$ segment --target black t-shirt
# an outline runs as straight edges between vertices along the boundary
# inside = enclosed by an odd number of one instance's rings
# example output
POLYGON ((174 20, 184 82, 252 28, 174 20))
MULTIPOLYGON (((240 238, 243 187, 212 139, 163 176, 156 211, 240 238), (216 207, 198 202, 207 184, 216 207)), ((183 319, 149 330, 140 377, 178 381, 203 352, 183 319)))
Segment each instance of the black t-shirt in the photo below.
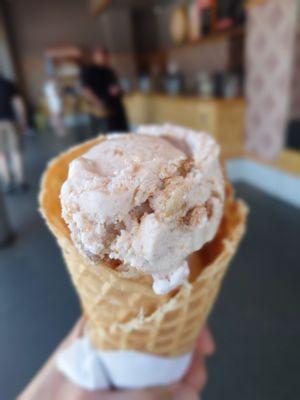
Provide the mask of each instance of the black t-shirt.
POLYGON ((121 97, 120 95, 114 96, 109 95, 109 87, 113 85, 118 85, 117 78, 112 69, 108 67, 102 67, 90 65, 83 68, 81 72, 81 78, 82 84, 90 89, 99 99, 103 101, 108 108, 116 108, 114 107, 120 103, 121 97))
POLYGON ((4 78, 0 77, 0 120, 13 120, 15 119, 15 115, 12 103, 13 98, 19 94, 17 87, 10 81, 4 78))

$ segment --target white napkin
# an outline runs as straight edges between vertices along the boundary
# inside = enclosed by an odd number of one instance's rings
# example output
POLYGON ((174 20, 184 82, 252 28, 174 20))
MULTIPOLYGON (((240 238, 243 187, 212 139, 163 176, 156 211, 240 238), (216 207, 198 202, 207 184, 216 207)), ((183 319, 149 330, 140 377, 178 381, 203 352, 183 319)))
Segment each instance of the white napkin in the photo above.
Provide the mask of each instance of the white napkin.
POLYGON ((178 357, 163 357, 135 351, 100 351, 94 348, 90 343, 89 338, 85 337, 78 339, 71 345, 59 353, 56 360, 57 368, 73 382, 82 387, 90 390, 103 389, 107 389, 113 386, 120 389, 131 389, 165 385, 173 383, 179 380, 183 377, 189 366, 193 354, 189 353, 178 357))

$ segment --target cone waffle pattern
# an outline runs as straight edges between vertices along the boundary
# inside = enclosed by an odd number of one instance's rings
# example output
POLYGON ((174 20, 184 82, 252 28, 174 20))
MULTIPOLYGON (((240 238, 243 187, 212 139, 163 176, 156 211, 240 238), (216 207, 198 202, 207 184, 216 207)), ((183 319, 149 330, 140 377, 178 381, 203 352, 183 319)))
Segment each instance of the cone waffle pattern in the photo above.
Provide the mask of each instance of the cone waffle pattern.
POLYGON ((99 138, 76 147, 61 155, 51 162, 43 178, 40 200, 41 210, 51 230, 55 235, 62 250, 70 274, 80 298, 83 310, 88 322, 88 331, 93 344, 100 349, 131 349, 160 355, 173 356, 181 355, 192 350, 200 330, 205 322, 219 292, 221 283, 231 259, 235 253, 244 232, 247 213, 247 208, 244 202, 233 200, 231 186, 227 184, 227 197, 223 219, 216 238, 190 257, 189 262, 191 272, 190 281, 183 285, 176 291, 164 296, 157 296, 152 289, 152 278, 140 274, 130 278, 118 271, 114 270, 110 264, 106 263, 91 264, 89 260, 80 255, 71 241, 69 231, 61 216, 61 209, 59 197, 61 186, 67 177, 69 163, 105 137, 101 136, 99 138))

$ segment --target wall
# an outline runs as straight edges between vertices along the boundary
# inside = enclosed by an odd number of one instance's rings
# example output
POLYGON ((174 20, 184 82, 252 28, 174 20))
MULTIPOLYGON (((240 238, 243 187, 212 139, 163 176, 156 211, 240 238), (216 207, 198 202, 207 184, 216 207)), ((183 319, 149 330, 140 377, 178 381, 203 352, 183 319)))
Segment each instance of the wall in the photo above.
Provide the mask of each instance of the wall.
POLYGON ((248 12, 246 55, 247 72, 246 89, 248 104, 246 124, 247 142, 247 149, 263 157, 271 159, 276 157, 281 150, 285 143, 285 134, 288 117, 288 110, 291 92, 291 85, 292 65, 294 49, 294 42, 296 27, 296 0, 268 0, 264 4, 251 7, 248 12))
POLYGON ((151 52, 158 50, 166 53, 167 60, 171 60, 177 63, 187 82, 187 87, 194 80, 199 72, 203 71, 214 72, 218 72, 226 70, 229 66, 230 50, 228 40, 206 42, 205 44, 197 45, 188 45, 176 46, 172 41, 170 33, 170 24, 172 13, 174 9, 174 5, 169 5, 165 6, 153 7, 153 8, 143 12, 144 16, 144 22, 137 31, 140 38, 140 42, 144 44, 144 49, 151 52), (144 28, 148 25, 148 29, 144 28))
MULTIPOLYGON (((134 40, 131 11, 128 5, 119 1, 118 6, 110 9, 98 17, 90 17, 88 10, 88 0, 53 0, 49 1, 33 0, 15 0, 9 2, 10 19, 17 49, 19 55, 23 79, 26 83, 27 91, 34 102, 39 98, 43 81, 45 77, 43 61, 43 52, 48 46, 60 44, 75 44, 88 47, 95 44, 101 43, 107 46, 112 53, 112 62, 119 75, 133 78, 135 73, 135 63, 133 51, 136 45, 134 40)), ((176 61, 183 74, 186 78, 187 86, 191 86, 199 71, 217 72, 228 68, 230 60, 230 48, 227 40, 211 42, 197 46, 176 46, 172 43, 169 32, 171 14, 174 6, 164 5, 153 7, 150 3, 145 1, 146 9, 140 11, 145 17, 139 34, 145 36, 140 41, 147 50, 152 51, 158 48, 163 51, 167 50, 168 59, 176 61)))
POLYGON ((228 40, 224 40, 215 42, 208 42, 204 44, 193 46, 175 46, 170 35, 170 23, 172 12, 175 6, 168 6, 163 8, 156 14, 158 35, 158 40, 162 49, 168 50, 170 59, 175 60, 179 65, 185 75, 189 76, 203 70, 214 72, 224 71, 229 65, 229 45, 228 40))
POLYGON ((16 45, 19 56, 23 74, 27 85, 27 90, 32 100, 36 100, 41 92, 41 86, 44 79, 43 56, 44 50, 49 46, 63 44, 73 44, 88 47, 99 43, 108 47, 112 52, 114 66, 116 66, 119 74, 129 75, 134 73, 134 62, 132 54, 133 45, 129 11, 123 8, 113 9, 98 17, 92 17, 89 13, 87 0, 53 0, 49 1, 31 0, 15 0, 9 3, 10 19, 14 33, 16 45))
POLYGON ((296 33, 294 47, 294 51, 292 79, 291 93, 290 114, 290 120, 300 120, 300 8, 298 3, 297 15, 296 20, 296 33))
POLYGON ((172 47, 168 53, 168 58, 176 62, 186 79, 188 86, 190 86, 196 78, 199 72, 206 71, 212 73, 221 72, 227 69, 229 65, 229 61, 230 53, 228 40, 220 40, 222 41, 209 42, 200 45, 192 46, 172 47))

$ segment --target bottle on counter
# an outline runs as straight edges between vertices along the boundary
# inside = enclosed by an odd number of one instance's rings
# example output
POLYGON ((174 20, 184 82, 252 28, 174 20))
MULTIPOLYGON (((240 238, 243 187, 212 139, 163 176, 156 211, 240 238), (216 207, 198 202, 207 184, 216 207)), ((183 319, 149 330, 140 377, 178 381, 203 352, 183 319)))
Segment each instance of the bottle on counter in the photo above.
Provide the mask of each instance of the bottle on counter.
POLYGON ((139 77, 138 82, 138 86, 140 91, 144 93, 149 93, 151 90, 151 79, 149 75, 144 73, 142 73, 139 77))
POLYGON ((217 72, 214 77, 215 83, 215 96, 221 98, 228 98, 226 99, 234 98, 241 95, 242 89, 242 85, 241 76, 237 73, 233 71, 224 71, 222 72, 217 72))
POLYGON ((132 83, 130 79, 131 78, 126 77, 122 77, 120 80, 120 84, 122 92, 127 93, 129 93, 132 89, 132 83))
POLYGON ((182 75, 179 71, 178 64, 174 61, 170 61, 167 65, 167 72, 165 82, 165 89, 168 94, 175 95, 179 94, 182 90, 183 86, 183 79, 182 75))
POLYGON ((232 73, 226 73, 224 81, 223 96, 228 99, 237 97, 239 94, 239 78, 236 74, 232 73))
POLYGON ((212 98, 214 95, 214 83, 212 75, 209 72, 203 71, 197 75, 197 88, 198 94, 203 98, 207 98, 205 99, 212 98))

